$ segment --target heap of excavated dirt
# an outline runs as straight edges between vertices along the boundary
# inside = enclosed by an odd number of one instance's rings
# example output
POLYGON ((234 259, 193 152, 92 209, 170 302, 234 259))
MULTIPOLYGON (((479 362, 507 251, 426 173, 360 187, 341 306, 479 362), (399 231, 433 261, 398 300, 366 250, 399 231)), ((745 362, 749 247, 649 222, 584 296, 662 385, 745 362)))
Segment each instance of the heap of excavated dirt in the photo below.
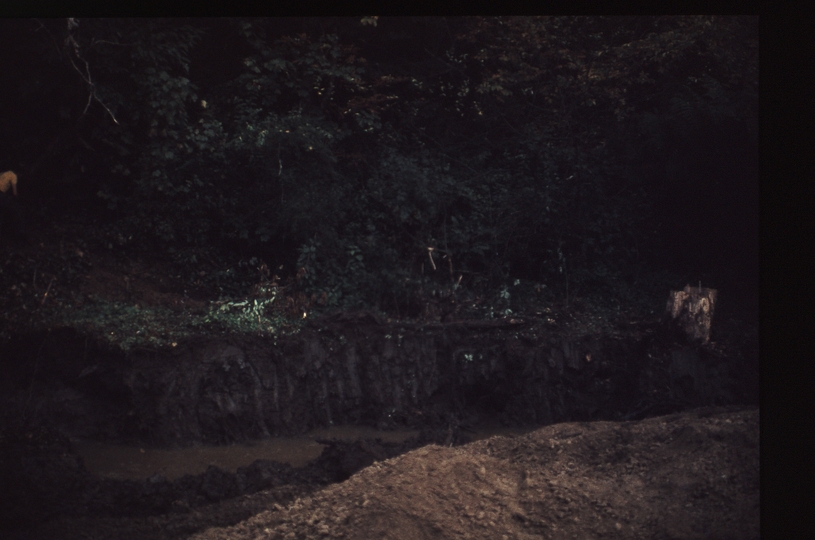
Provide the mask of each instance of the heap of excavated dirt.
POLYGON ((748 539, 759 538, 759 410, 700 409, 691 412, 633 422, 566 423, 547 427, 517 438, 497 437, 456 448, 430 446, 372 465, 340 484, 336 484, 285 506, 277 505, 233 527, 208 529, 193 537, 198 540, 313 539, 322 538, 411 540, 434 539, 550 539, 595 538, 748 539))

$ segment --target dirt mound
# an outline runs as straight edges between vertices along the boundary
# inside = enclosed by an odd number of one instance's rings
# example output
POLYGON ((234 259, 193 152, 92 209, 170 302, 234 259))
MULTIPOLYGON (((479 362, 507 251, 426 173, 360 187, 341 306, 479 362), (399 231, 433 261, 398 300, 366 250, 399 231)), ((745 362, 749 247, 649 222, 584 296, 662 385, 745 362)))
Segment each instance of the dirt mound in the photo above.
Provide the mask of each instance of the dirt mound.
POLYGON ((233 527, 207 530, 193 537, 200 540, 344 538, 406 540, 457 538, 482 539, 565 538, 759 538, 759 411, 702 410, 633 422, 568 423, 550 426, 517 438, 497 437, 456 448, 429 446, 371 466, 348 479, 285 507, 277 506, 233 527))

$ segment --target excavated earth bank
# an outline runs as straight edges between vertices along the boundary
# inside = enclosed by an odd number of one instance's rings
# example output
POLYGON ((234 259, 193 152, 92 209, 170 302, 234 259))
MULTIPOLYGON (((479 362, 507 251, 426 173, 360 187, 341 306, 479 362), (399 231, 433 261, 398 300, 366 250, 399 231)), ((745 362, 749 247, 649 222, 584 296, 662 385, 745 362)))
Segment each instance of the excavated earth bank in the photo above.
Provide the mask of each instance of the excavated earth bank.
POLYGON ((0 531, 9 538, 186 538, 199 531, 203 538, 242 538, 245 530, 262 537, 305 538, 312 534, 351 538, 489 538, 560 537, 563 530, 607 537, 752 538, 758 535, 758 412, 733 412, 758 403, 758 347, 722 326, 719 342, 703 346, 687 342, 656 321, 627 320, 600 332, 563 324, 567 316, 443 323, 386 323, 363 311, 317 320, 296 335, 278 339, 242 336, 189 340, 167 350, 136 350, 127 354, 103 347, 71 329, 15 338, 0 349, 2 405, 0 473, 4 487, 0 531), (271 462, 258 462, 233 474, 216 469, 170 482, 160 476, 137 482, 102 480, 88 474, 67 436, 167 448, 200 444, 220 444, 298 433, 330 424, 368 424, 384 429, 406 425, 422 431, 420 436, 404 443, 330 441, 321 459, 300 471, 271 462), (467 430, 485 418, 497 418, 507 425, 544 425, 578 421, 583 424, 559 424, 517 439, 500 438, 452 449, 467 440, 467 430), (430 443, 438 444, 370 468, 346 482, 321 490, 369 465, 430 443), (631 423, 644 418, 678 412, 702 406, 731 408, 631 423), (263 511, 267 512, 227 533, 204 529, 231 525, 263 511), (379 495, 361 499, 355 488, 379 495))
POLYGON ((4 379, 1 397, 4 407, 21 417, 46 419, 71 437, 165 447, 228 443, 304 432, 314 427, 336 424, 363 424, 375 426, 447 427, 452 422, 466 427, 485 415, 497 416, 508 425, 542 425, 571 420, 635 419, 704 405, 757 404, 757 350, 727 348, 717 345, 701 346, 683 341, 655 321, 626 321, 610 331, 596 333, 566 330, 551 318, 419 324, 383 323, 364 311, 322 319, 293 336, 278 339, 246 336, 193 339, 167 350, 136 350, 127 354, 99 346, 71 329, 19 338, 0 351, 4 379))

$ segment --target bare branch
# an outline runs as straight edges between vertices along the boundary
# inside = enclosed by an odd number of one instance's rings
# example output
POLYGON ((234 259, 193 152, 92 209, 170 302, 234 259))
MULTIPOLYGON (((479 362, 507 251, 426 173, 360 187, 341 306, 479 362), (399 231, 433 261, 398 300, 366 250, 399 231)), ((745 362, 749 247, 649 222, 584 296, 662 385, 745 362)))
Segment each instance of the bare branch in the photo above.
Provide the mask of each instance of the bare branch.
POLYGON ((54 45, 57 50, 58 55, 62 55, 61 49, 60 48, 53 35, 47 27, 45 27, 39 19, 35 19, 42 29, 46 31, 54 44, 54 45))
POLYGON ((84 63, 85 67, 85 74, 78 68, 72 57, 69 56, 69 61, 73 67, 80 75, 89 88, 89 95, 88 102, 82 114, 85 115, 92 101, 95 100, 106 110, 115 124, 120 125, 112 112, 102 100, 98 96, 90 74, 89 63, 84 59, 80 53, 80 46, 74 37, 73 32, 79 25, 79 21, 74 18, 67 18, 68 36, 65 41, 65 46, 70 46, 73 50, 73 55, 84 63))

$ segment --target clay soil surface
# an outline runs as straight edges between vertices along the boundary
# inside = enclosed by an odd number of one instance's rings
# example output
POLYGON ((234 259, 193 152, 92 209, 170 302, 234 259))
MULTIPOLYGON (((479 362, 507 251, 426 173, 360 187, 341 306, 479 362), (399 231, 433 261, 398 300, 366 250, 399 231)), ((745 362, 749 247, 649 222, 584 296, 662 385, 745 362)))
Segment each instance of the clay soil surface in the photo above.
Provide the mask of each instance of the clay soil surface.
POLYGON ((291 484, 197 508, 180 506, 171 513, 139 518, 90 517, 62 518, 10 534, 12 539, 91 539, 164 540, 193 538, 199 540, 312 539, 336 538, 368 540, 589 538, 642 539, 759 539, 759 413, 758 409, 705 408, 692 411, 631 422, 566 423, 548 426, 518 437, 497 436, 457 447, 426 446, 364 468, 345 481, 325 487, 291 484))
POLYGON ((546 427, 519 437, 497 437, 458 447, 428 446, 370 466, 348 479, 285 505, 276 505, 243 522, 228 528, 211 528, 192 537, 198 540, 300 539, 325 538, 408 540, 437 539, 563 539, 582 538, 759 539, 759 411, 729 411, 702 409, 691 412, 627 423, 567 423, 546 427))

